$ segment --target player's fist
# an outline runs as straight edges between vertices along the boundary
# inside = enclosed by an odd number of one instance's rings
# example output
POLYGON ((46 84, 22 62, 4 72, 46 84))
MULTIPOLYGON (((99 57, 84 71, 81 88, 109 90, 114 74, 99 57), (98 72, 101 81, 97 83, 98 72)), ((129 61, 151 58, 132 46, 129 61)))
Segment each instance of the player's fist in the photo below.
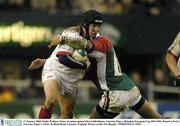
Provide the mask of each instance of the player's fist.
POLYGON ((51 41, 49 45, 48 46, 49 48, 53 48, 52 47, 57 45, 61 43, 61 36, 59 35, 55 36, 54 36, 51 41))
POLYGON ((29 64, 28 70, 38 69, 39 68, 45 64, 46 59, 42 59, 38 58, 34 60, 33 60, 30 65, 29 64))

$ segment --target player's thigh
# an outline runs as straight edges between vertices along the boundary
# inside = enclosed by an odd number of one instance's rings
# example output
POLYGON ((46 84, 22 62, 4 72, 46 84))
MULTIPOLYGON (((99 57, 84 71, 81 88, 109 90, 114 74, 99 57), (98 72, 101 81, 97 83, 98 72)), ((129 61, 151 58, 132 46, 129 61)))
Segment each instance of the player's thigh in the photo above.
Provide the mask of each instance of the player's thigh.
POLYGON ((57 99, 58 98, 58 94, 60 89, 58 88, 60 88, 58 82, 56 80, 50 79, 51 80, 46 80, 44 83, 44 91, 46 98, 56 98, 57 99))

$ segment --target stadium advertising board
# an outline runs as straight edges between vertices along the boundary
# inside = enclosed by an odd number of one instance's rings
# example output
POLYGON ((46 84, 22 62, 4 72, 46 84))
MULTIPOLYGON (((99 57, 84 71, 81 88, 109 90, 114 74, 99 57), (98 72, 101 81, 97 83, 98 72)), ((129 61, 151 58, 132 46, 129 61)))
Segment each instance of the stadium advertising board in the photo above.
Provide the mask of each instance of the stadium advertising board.
MULTIPOLYGON (((1 109, 0 114, 0 118, 37 118, 38 113, 41 106, 37 104, 27 104, 23 103, 19 104, 17 103, 15 104, 1 104, 0 107, 1 109)), ((177 119, 180 118, 180 103, 160 103, 158 104, 152 104, 159 112, 165 116, 169 117, 173 119, 177 119)), ((95 104, 93 102, 92 104, 88 103, 83 103, 85 104, 77 104, 77 105, 74 112, 74 118, 81 119, 87 119, 92 109, 95 104)), ((128 110, 117 117, 117 118, 130 119, 140 119, 141 117, 132 111, 128 110)), ((55 112, 52 117, 53 119, 59 118, 59 112, 58 107, 56 107, 55 112)))

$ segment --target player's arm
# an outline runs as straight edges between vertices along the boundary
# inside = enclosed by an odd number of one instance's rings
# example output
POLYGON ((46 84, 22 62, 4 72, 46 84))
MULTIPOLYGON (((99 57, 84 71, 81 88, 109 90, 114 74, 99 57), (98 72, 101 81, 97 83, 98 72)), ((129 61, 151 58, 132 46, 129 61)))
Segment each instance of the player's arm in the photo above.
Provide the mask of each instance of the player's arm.
POLYGON ((88 63, 79 62, 75 60, 68 54, 57 54, 59 55, 55 55, 57 56, 60 63, 68 67, 76 69, 86 69, 88 67, 87 64, 88 63))
POLYGON ((175 77, 180 76, 180 72, 177 66, 177 59, 176 61, 177 58, 174 54, 169 51, 166 53, 166 62, 170 70, 171 70, 175 77))
POLYGON ((33 60, 29 66, 28 69, 30 70, 37 69, 41 67, 45 64, 46 60, 47 59, 36 58, 38 59, 33 60))
MULTIPOLYGON (((108 38, 104 36, 102 36, 98 37, 97 39, 95 39, 91 42, 93 46, 93 50, 98 51, 103 53, 107 53, 112 47, 112 43, 111 42, 108 38)), ((89 48, 91 48, 90 46, 89 48)))
POLYGON ((58 44, 66 44, 74 48, 80 49, 84 49, 83 50, 87 48, 88 46, 88 48, 92 48, 93 46, 90 41, 89 41, 86 39, 82 38, 78 38, 66 36, 56 35, 58 36, 54 36, 51 41, 49 45, 47 46, 50 48, 58 44))
MULTIPOLYGON (((60 36, 60 35, 57 35, 52 38, 51 42, 50 42, 50 44, 48 45, 49 48, 53 47, 54 46, 58 45, 58 44, 61 44, 61 37, 62 35, 60 36)), ((63 31, 63 33, 62 34, 67 31, 72 30, 73 31, 79 32, 80 31, 80 27, 79 26, 70 27, 67 29, 63 31)), ((64 36, 64 35, 63 36, 64 36)))
POLYGON ((106 37, 102 36, 96 39, 91 42, 88 40, 84 38, 77 38, 66 36, 59 36, 61 35, 57 36, 53 37, 53 38, 49 46, 47 47, 51 47, 57 44, 66 44, 74 48, 77 48, 85 50, 88 52, 90 52, 94 50, 99 51, 105 53, 112 47, 112 44, 106 37))

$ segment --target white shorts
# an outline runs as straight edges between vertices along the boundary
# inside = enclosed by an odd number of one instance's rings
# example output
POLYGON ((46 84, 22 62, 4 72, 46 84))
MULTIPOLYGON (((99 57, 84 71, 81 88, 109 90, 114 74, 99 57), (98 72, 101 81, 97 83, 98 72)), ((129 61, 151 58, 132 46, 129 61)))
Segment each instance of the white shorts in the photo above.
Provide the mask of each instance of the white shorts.
POLYGON ((141 95, 139 89, 136 87, 134 87, 130 90, 123 90, 109 91, 108 97, 107 98, 107 94, 105 91, 101 97, 101 99, 99 103, 100 107, 104 109, 105 111, 105 108, 108 112, 119 113, 126 110, 128 108, 133 106, 137 104, 141 98, 141 95), (109 101, 108 99, 109 97, 109 101))
POLYGON ((78 81, 80 79, 68 78, 65 74, 64 76, 61 72, 54 70, 43 70, 42 73, 42 83, 43 83, 48 80, 53 80, 57 81, 60 87, 60 91, 61 89, 60 93, 62 93, 59 95, 63 95, 67 94, 70 95, 74 97, 76 97, 77 93, 77 89, 78 81))

